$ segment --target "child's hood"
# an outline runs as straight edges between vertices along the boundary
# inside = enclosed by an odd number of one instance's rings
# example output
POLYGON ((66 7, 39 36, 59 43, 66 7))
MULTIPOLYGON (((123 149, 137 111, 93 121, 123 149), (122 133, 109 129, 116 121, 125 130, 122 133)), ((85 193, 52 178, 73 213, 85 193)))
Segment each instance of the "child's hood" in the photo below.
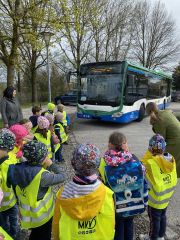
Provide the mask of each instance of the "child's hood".
POLYGON ((37 126, 38 124, 37 125, 37 120, 39 116, 40 115, 36 115, 34 116, 30 116, 29 120, 32 122, 33 126, 33 128, 37 126))
POLYGON ((22 162, 24 163, 19 163, 15 165, 14 170, 14 180, 16 183, 20 188, 24 188, 28 186, 39 172, 41 171, 41 167, 36 166, 32 167, 28 166, 28 163, 26 162, 22 162))
POLYGON ((8 129, 15 134, 16 138, 15 142, 18 142, 19 141, 28 134, 28 132, 26 128, 18 124, 12 126, 8 129))
POLYGON ((112 150, 107 150, 104 155, 104 159, 106 163, 107 166, 119 166, 130 160, 132 157, 132 156, 129 152, 123 151, 116 152, 112 150))
POLYGON ((163 156, 159 155, 153 156, 153 158, 159 166, 161 169, 163 173, 171 173, 174 169, 176 167, 175 162, 175 160, 173 156, 168 153, 165 153, 163 156))
POLYGON ((95 217, 99 212, 104 202, 106 194, 106 189, 104 185, 102 183, 96 190, 87 195, 82 196, 80 197, 65 199, 60 199, 61 194, 64 188, 64 186, 58 193, 56 199, 56 204, 61 205, 61 206, 66 213, 72 218, 76 220, 82 221, 86 221, 91 219, 95 217))

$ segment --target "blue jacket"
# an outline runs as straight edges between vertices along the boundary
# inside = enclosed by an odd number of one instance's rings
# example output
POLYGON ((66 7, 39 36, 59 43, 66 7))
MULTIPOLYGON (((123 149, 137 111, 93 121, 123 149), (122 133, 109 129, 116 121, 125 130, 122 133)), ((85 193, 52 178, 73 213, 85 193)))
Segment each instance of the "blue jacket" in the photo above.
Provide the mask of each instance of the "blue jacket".
POLYGON ((38 124, 37 125, 37 120, 39 116, 40 115, 36 115, 34 116, 30 116, 29 119, 32 123, 33 124, 33 128, 37 126, 38 124))

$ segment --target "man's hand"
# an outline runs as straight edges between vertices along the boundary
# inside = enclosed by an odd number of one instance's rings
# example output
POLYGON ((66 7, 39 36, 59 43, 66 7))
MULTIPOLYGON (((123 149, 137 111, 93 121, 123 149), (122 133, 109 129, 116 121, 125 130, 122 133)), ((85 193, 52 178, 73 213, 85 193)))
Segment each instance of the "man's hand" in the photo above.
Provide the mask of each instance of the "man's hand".
POLYGON ((9 125, 8 124, 4 124, 4 128, 9 128, 9 125))

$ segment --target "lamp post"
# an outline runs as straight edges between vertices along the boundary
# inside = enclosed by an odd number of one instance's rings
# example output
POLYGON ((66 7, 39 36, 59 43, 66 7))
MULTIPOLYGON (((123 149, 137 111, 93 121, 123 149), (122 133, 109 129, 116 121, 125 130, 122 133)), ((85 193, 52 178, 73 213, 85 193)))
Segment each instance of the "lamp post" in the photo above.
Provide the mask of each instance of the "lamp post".
POLYGON ((51 90, 50 81, 49 66, 49 59, 48 50, 51 36, 55 34, 48 32, 41 32, 41 36, 42 35, 44 40, 46 44, 47 50, 47 65, 48 79, 48 91, 49 99, 49 103, 51 103, 51 90))

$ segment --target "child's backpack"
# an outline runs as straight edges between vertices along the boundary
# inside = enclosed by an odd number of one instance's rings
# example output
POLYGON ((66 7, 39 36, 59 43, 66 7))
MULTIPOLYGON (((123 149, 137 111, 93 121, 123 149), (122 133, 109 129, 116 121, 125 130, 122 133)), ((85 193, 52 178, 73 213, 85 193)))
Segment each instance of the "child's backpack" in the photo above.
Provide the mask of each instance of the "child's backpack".
POLYGON ((106 186, 108 186, 114 192, 115 196, 115 200, 116 216, 123 217, 135 216, 145 211, 145 206, 147 205, 148 201, 148 191, 147 184, 145 184, 141 163, 138 161, 131 160, 118 167, 105 166, 105 172, 106 186))

